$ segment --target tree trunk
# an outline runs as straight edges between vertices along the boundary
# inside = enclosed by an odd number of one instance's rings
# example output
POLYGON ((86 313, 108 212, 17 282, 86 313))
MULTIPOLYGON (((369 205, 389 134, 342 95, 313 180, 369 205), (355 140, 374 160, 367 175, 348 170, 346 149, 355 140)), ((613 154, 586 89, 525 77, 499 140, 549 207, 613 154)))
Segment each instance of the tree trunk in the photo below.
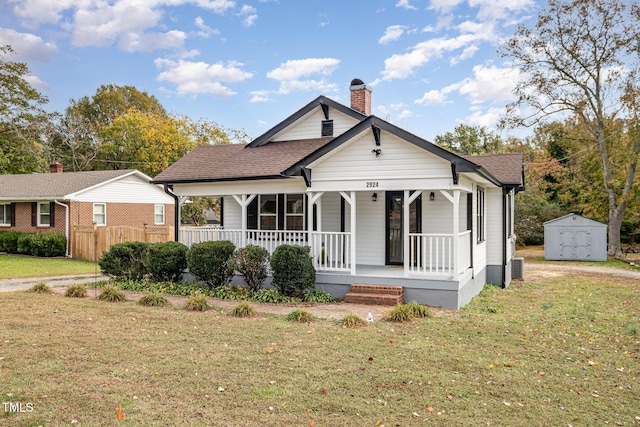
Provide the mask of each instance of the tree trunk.
POLYGON ((618 257, 622 256, 621 239, 621 227, 625 211, 625 206, 618 205, 617 207, 610 207, 608 230, 608 255, 612 257, 618 257))

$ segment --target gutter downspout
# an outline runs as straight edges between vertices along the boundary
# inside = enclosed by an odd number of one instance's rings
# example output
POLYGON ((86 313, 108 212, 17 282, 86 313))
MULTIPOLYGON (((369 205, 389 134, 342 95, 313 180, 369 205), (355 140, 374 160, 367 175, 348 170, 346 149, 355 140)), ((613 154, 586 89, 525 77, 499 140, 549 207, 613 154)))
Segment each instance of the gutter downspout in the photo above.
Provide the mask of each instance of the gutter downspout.
POLYGON ((56 205, 63 206, 65 209, 65 236, 67 241, 66 244, 66 250, 65 257, 69 257, 70 240, 69 219, 69 206, 66 204, 62 203, 57 200, 53 200, 56 205))
POLYGON ((502 186, 502 237, 502 266, 501 270, 502 282, 502 288, 507 288, 506 279, 507 255, 507 226, 506 221, 507 217, 506 213, 507 213, 506 209, 510 209, 511 208, 506 206, 506 188, 502 186))
POLYGON ((180 208, 179 197, 172 192, 169 184, 165 183, 163 185, 165 193, 169 195, 174 198, 175 203, 174 212, 174 238, 176 242, 179 242, 179 236, 180 214, 180 208))

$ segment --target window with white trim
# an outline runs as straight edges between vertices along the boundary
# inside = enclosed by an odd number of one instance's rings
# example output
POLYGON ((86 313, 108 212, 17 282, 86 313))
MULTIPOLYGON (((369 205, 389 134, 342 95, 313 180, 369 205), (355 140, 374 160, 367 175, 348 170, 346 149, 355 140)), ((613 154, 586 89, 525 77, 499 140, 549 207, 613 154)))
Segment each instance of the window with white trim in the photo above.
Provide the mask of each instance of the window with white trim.
POLYGON ((11 204, 0 204, 0 226, 10 226, 11 224, 11 204))
POLYGON ((481 187, 477 187, 477 197, 476 201, 477 205, 477 242, 480 243, 485 240, 485 190, 481 187))
POLYGON ((37 226, 50 226, 51 222, 51 206, 49 202, 42 203, 38 203, 38 209, 37 214, 38 222, 37 226))
POLYGON ((106 225, 106 216, 107 212, 106 205, 105 203, 94 203, 93 206, 93 222, 97 225, 102 225, 102 226, 106 225))
POLYGON ((304 230, 304 194, 287 194, 285 201, 286 210, 285 215, 285 230, 304 230))
POLYGON ((154 207, 154 224, 159 225, 164 224, 165 222, 165 205, 163 204, 156 204, 154 207))
POLYGON ((275 194, 271 195, 259 195, 259 230, 277 230, 277 199, 275 194))

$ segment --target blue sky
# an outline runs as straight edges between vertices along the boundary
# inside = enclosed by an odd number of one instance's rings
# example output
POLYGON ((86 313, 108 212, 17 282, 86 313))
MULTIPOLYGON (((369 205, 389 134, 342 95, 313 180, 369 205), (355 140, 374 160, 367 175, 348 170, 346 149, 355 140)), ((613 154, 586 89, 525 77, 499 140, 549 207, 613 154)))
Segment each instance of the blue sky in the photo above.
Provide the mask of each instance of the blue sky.
POLYGON ((131 85, 154 96, 172 113, 213 120, 228 128, 242 129, 255 138, 319 95, 325 95, 348 106, 350 81, 357 77, 372 86, 372 113, 429 140, 463 123, 493 128, 505 105, 512 100, 511 91, 519 75, 495 50, 503 39, 512 35, 518 22, 531 25, 544 3, 539 0, 246 0, 4 0, 0 2, 0 45, 10 44, 17 53, 11 60, 26 62, 31 70, 30 82, 49 98, 48 110, 63 112, 70 100, 93 95, 101 84, 131 85))

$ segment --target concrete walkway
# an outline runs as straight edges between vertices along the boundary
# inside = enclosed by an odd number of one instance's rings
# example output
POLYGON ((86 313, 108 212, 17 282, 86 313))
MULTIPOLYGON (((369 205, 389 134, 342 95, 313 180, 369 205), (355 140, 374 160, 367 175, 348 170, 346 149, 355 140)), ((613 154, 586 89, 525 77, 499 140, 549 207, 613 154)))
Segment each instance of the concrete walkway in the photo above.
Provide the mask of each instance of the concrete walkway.
POLYGON ((0 281, 0 292, 7 291, 26 290, 31 288, 35 284, 43 282, 52 287, 67 286, 80 283, 88 285, 97 281, 106 280, 110 278, 101 274, 88 274, 84 275, 76 275, 54 276, 34 278, 2 279, 0 281))

